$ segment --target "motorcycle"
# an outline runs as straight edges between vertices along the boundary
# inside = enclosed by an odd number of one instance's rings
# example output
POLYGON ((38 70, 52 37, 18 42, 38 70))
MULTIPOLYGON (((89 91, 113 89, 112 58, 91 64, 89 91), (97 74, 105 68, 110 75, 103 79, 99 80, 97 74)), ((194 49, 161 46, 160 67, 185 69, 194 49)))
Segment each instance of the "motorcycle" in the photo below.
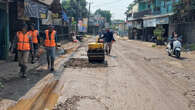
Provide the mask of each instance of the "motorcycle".
POLYGON ((168 55, 171 56, 175 55, 177 58, 180 58, 181 55, 182 45, 180 41, 181 40, 175 39, 177 40, 173 41, 173 47, 171 46, 171 42, 168 43, 167 48, 168 55), (172 47, 172 48, 171 49, 171 47, 172 47))

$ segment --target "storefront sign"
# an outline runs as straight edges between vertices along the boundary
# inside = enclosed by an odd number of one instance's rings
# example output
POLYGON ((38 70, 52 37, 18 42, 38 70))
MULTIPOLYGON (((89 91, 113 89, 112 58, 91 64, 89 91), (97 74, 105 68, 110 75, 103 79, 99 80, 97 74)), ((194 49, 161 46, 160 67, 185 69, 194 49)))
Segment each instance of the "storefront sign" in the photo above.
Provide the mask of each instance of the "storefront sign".
POLYGON ((157 18, 156 22, 158 23, 156 24, 169 24, 169 18, 167 17, 163 17, 165 18, 157 18))
POLYGON ((62 25, 62 19, 53 19, 53 25, 62 25))
POLYGON ((52 16, 52 12, 50 11, 48 11, 48 17, 46 19, 42 19, 42 24, 48 25, 53 24, 52 16))
POLYGON ((47 5, 51 5, 52 4, 54 0, 38 0, 38 1, 47 5))
POLYGON ((147 19, 143 21, 144 28, 145 27, 156 27, 157 24, 156 19, 147 19))
POLYGON ((59 18, 59 14, 57 13, 53 13, 52 16, 54 19, 58 19, 59 18))
POLYGON ((25 0, 24 5, 25 11, 24 11, 26 16, 30 17, 39 18, 46 19, 47 18, 47 14, 48 10, 46 6, 38 3, 36 2, 31 1, 27 0, 25 0))

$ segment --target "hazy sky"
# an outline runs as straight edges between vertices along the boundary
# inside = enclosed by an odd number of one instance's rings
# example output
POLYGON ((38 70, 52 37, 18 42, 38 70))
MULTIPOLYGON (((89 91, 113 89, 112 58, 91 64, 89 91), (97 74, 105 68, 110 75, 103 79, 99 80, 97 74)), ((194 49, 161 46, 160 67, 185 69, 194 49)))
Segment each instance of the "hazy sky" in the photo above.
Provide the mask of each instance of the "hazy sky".
POLYGON ((110 10, 113 16, 112 20, 113 19, 123 19, 124 21, 125 17, 125 14, 124 14, 127 8, 127 6, 134 0, 87 0, 88 2, 90 1, 94 3, 91 5, 91 11, 94 12, 95 12, 95 10, 99 9, 99 8, 107 10, 110 10))

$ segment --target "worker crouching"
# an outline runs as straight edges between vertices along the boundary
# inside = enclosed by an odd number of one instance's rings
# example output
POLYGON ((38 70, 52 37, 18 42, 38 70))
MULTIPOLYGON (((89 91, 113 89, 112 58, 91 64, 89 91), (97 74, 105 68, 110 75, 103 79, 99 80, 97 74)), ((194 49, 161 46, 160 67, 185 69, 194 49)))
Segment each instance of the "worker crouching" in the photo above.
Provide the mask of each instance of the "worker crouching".
POLYGON ((53 73, 54 69, 54 64, 55 58, 56 44, 56 31, 55 31, 53 26, 49 26, 49 29, 45 30, 45 43, 44 44, 46 48, 47 59, 48 65, 48 69, 50 69, 53 73))

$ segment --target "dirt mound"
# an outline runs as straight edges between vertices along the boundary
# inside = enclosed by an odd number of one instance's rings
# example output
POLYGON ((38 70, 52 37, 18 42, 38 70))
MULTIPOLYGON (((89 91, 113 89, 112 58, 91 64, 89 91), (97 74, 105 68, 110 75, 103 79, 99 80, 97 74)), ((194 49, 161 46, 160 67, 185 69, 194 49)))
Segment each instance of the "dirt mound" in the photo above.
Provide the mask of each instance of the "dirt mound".
POLYGON ((104 62, 99 62, 89 63, 88 59, 86 58, 72 58, 67 62, 65 63, 64 67, 67 68, 72 68, 70 67, 77 68, 92 68, 103 67, 107 67, 108 65, 106 61, 104 62))

